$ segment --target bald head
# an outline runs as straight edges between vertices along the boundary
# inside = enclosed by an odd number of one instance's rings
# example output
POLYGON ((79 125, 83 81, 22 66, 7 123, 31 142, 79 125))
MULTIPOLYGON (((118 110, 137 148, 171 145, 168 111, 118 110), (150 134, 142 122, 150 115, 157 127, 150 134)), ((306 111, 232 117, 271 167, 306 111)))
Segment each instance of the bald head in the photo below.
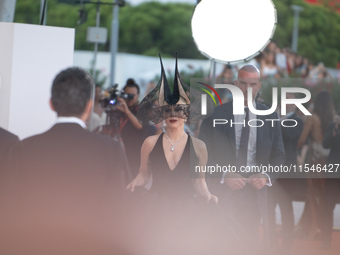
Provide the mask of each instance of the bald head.
POLYGON ((253 73, 258 73, 260 76, 260 70, 259 72, 258 68, 253 65, 247 65, 243 66, 240 70, 239 68, 239 72, 244 71, 244 72, 253 73))
POLYGON ((235 85, 239 88, 240 88, 243 93, 244 97, 244 105, 247 106, 248 90, 248 88, 252 88, 252 100, 254 101, 259 90, 260 90, 261 86, 260 77, 260 73, 258 69, 253 65, 244 65, 238 72, 238 76, 236 82, 235 80, 235 85))

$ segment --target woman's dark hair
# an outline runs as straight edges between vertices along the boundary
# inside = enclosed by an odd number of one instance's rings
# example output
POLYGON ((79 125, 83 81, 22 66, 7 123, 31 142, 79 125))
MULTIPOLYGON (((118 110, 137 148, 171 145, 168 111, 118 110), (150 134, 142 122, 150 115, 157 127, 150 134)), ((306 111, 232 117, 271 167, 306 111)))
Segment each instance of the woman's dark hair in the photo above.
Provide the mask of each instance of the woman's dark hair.
POLYGON ((129 78, 126 83, 126 85, 125 85, 123 90, 124 90, 128 87, 133 87, 137 89, 137 93, 139 96, 140 92, 140 89, 138 85, 136 84, 134 79, 130 78, 129 78))
POLYGON ((334 108, 331 96, 329 92, 325 91, 321 91, 317 96, 315 100, 314 107, 314 113, 315 113, 319 116, 321 123, 323 134, 325 134, 327 130, 328 126, 333 120, 334 108))

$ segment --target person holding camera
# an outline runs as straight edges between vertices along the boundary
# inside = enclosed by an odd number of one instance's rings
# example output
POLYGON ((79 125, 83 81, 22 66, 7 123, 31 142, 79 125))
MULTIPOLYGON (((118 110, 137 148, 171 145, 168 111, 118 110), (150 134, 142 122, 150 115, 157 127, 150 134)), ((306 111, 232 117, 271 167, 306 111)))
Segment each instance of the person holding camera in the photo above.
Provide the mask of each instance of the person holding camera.
POLYGON ((138 100, 140 92, 140 89, 133 79, 128 79, 124 88, 124 93, 130 95, 124 99, 119 97, 116 107, 123 115, 120 119, 119 127, 121 137, 125 146, 125 150, 132 175, 133 176, 137 175, 140 163, 140 151, 142 144, 146 137, 154 134, 156 130, 155 127, 150 125, 144 126, 139 122, 136 116, 137 111, 139 103, 138 100))

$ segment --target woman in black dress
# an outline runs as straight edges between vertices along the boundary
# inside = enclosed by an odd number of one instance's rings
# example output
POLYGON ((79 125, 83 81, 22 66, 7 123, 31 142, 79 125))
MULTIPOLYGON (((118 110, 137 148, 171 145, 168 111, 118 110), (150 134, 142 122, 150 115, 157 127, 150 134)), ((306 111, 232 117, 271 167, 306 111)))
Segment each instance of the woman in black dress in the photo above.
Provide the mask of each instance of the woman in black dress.
POLYGON ((175 80, 173 93, 170 93, 162 64, 162 77, 156 88, 147 95, 140 105, 137 116, 142 123, 158 123, 164 120, 166 125, 166 131, 161 134, 148 137, 144 142, 141 149, 141 163, 138 175, 126 188, 132 192, 137 187, 142 187, 152 181, 148 199, 143 199, 142 205, 133 210, 137 212, 133 219, 133 229, 131 234, 135 247, 139 254, 181 254, 185 255, 214 254, 248 254, 240 246, 244 247, 248 245, 241 244, 240 241, 248 241, 246 235, 233 220, 229 218, 216 206, 218 198, 209 192, 203 172, 196 171, 196 166, 206 166, 208 153, 204 142, 184 132, 184 124, 189 115, 196 114, 193 109, 189 109, 190 101, 188 96, 184 89, 188 92, 190 88, 182 83, 178 73, 176 60, 175 80), (234 250, 231 246, 237 243, 238 247, 234 250), (158 106, 153 106, 156 99, 158 106))

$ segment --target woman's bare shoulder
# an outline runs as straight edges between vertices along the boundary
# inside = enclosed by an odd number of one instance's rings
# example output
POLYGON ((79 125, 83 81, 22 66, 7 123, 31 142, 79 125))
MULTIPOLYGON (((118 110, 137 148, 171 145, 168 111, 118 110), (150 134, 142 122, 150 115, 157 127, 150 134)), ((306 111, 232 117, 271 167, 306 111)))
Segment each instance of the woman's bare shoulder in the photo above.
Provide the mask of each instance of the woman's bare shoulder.
POLYGON ((156 134, 158 135, 154 135, 147 137, 144 141, 143 146, 145 149, 149 149, 152 150, 161 134, 156 134))
POLYGON ((201 140, 197 138, 193 137, 191 137, 193 145, 195 149, 195 151, 197 151, 206 150, 206 146, 204 142, 201 140))

